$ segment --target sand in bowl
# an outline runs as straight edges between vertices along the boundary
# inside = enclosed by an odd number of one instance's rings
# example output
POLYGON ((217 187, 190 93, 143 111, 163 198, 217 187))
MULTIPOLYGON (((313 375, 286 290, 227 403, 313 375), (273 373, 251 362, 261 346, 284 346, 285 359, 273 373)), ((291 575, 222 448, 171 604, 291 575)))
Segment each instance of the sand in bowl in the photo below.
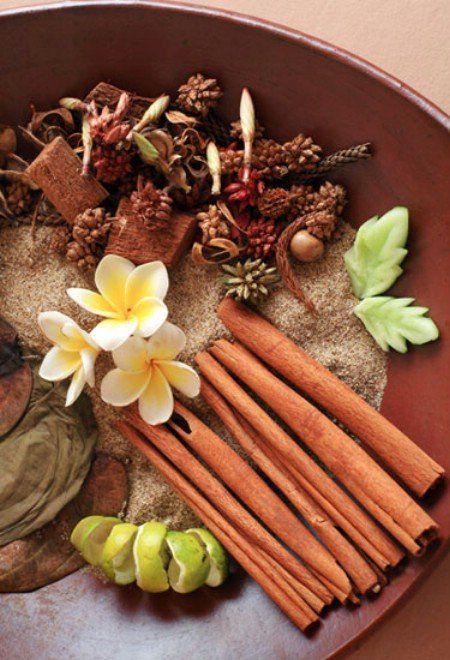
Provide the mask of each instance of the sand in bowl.
MULTIPOLYGON (((347 383, 373 406, 380 406, 386 382, 386 357, 352 312, 358 300, 353 296, 343 260, 343 254, 352 244, 355 232, 347 224, 342 237, 328 247, 325 257, 317 263, 298 266, 296 271, 306 293, 315 303, 317 315, 313 316, 282 286, 261 306, 261 310, 279 329, 347 383)), ((69 286, 93 287, 93 276, 83 274, 63 259, 49 252, 49 242, 53 229, 49 227, 39 228, 34 248, 35 260, 30 264, 31 239, 29 226, 16 228, 6 227, 0 231, 1 282, 0 286, 1 314, 16 328, 23 343, 31 353, 44 354, 50 347, 37 326, 37 314, 42 311, 57 310, 70 316, 87 329, 91 329, 99 319, 80 309, 65 293, 69 286)), ((102 377, 112 366, 111 356, 104 354, 98 358, 95 391, 87 390, 93 401, 94 413, 100 428, 99 448, 128 463, 130 489, 126 519, 138 523, 155 518, 164 521, 174 528, 184 528, 197 522, 195 517, 158 474, 114 429, 114 421, 120 413, 102 402, 99 396, 99 387, 102 377)), ((195 265, 188 255, 170 274, 170 289, 166 300, 169 310, 169 319, 183 329, 187 337, 186 349, 178 358, 192 365, 195 353, 205 348, 214 340, 228 334, 215 313, 223 293, 216 269, 195 265)), ((235 446, 216 417, 198 397, 188 404, 205 422, 235 446)))

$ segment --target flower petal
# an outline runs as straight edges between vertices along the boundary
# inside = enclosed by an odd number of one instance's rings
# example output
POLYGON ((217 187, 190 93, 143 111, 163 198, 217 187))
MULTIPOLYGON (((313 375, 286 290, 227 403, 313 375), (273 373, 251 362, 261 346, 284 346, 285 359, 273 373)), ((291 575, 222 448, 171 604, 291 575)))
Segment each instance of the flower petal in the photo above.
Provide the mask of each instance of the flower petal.
POLYGON ((183 331, 175 325, 169 322, 165 322, 151 337, 147 343, 147 350, 150 358, 157 360, 173 360, 185 348, 186 342, 186 337, 183 331))
POLYGON ((116 309, 108 303, 109 302, 96 292, 81 288, 72 288, 67 289, 68 296, 84 309, 94 314, 108 318, 118 318, 120 315, 116 309))
POLYGON ((81 351, 85 348, 91 348, 95 351, 99 352, 99 348, 90 335, 90 334, 76 324, 75 322, 71 321, 70 323, 66 323, 62 328, 62 334, 68 339, 72 342, 73 346, 77 346, 77 350, 81 351))
POLYGON ((106 255, 100 262, 97 267, 95 274, 95 282, 98 289, 101 294, 109 304, 121 314, 125 315, 126 311, 125 297, 126 285, 128 277, 135 269, 134 264, 129 260, 116 255, 106 255))
POLYGON ((126 289, 126 305, 128 309, 133 308, 142 298, 153 297, 163 300, 167 293, 169 285, 168 275, 166 266, 160 261, 155 261, 136 267, 127 280, 126 289))
POLYGON ((155 362, 168 381, 170 385, 188 397, 194 397, 198 395, 200 391, 200 379, 196 371, 191 367, 181 362, 175 361, 160 361, 155 362))
POLYGON ((83 389, 86 382, 86 375, 83 367, 81 365, 74 374, 71 382, 67 391, 66 400, 66 407, 72 405, 80 395, 83 389))
POLYGON ((151 371, 149 370, 144 372, 136 373, 125 372, 120 369, 112 369, 103 379, 101 385, 101 396, 103 401, 114 406, 122 407, 130 404, 138 399, 147 387, 151 378, 151 371))
POLYGON ((132 333, 136 330, 138 323, 137 318, 126 320, 107 319, 101 322, 95 327, 91 333, 92 338, 104 351, 111 351, 116 349, 128 339, 132 333))
POLYGON ((42 362, 39 371, 39 375, 44 379, 50 381, 60 381, 70 376, 78 369, 81 364, 81 358, 79 353, 64 350, 57 346, 55 346, 47 353, 42 362))
POLYGON ((80 354, 85 375, 85 379, 88 384, 93 387, 95 383, 95 362, 98 355, 98 351, 87 348, 82 350, 80 354))
POLYGON ((158 330, 165 321, 168 314, 168 310, 165 304, 157 298, 143 298, 134 306, 131 312, 131 316, 137 320, 137 329, 135 335, 142 337, 148 337, 158 330))
POLYGON ((134 336, 125 341, 118 349, 113 351, 113 359, 116 366, 122 370, 128 372, 138 372, 150 369, 149 361, 147 353, 147 343, 143 338, 134 336))
POLYGON ((143 393, 140 397, 138 406, 141 417, 150 425, 157 425, 166 422, 172 415, 174 403, 172 391, 168 382, 157 366, 153 370, 150 382, 143 393))
POLYGON ((38 316, 38 323, 43 334, 54 344, 58 345, 67 350, 73 350, 71 342, 62 332, 63 326, 68 323, 75 323, 68 316, 56 311, 42 312, 38 316))

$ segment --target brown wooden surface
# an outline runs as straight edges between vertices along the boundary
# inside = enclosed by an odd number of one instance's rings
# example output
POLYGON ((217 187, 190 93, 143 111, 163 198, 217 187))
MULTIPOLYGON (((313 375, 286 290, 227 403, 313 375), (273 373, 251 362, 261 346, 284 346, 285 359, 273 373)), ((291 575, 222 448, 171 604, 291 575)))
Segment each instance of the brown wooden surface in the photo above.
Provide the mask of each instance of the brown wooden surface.
POLYGON ((93 177, 83 177, 81 173, 82 167, 81 162, 67 142, 60 135, 47 145, 26 170, 31 179, 42 189, 46 196, 69 223, 73 223, 77 215, 89 208, 96 208, 108 194, 101 184, 93 177))
MULTIPOLYGON (((180 15, 179 11, 117 3, 85 7, 80 3, 40 14, 20 14, 0 19, 0 55, 3 91, 0 110, 2 122, 25 121, 29 100, 46 107, 63 94, 82 94, 102 78, 152 97, 170 83, 173 88, 195 69, 220 76, 226 91, 224 107, 230 119, 236 116, 241 86, 248 83, 254 94, 261 120, 275 137, 289 138, 300 129, 313 134, 328 152, 370 139, 376 146, 376 158, 343 171, 335 178, 348 186, 351 203, 347 217, 356 224, 401 202, 412 209, 411 254, 395 293, 414 295, 420 304, 429 305, 443 335, 440 343, 412 350, 408 356, 392 355, 389 364, 389 380, 383 403, 383 412, 449 470, 448 428, 450 420, 448 367, 450 357, 448 303, 450 288, 450 263, 448 252, 448 224, 450 159, 448 134, 439 111, 385 75, 335 49, 283 29, 265 27, 252 19, 242 21, 192 10, 180 15)), ((171 594, 151 598, 132 588, 121 589, 99 583, 81 571, 35 594, 2 596, 1 649, 8 659, 21 657, 156 658, 193 654, 207 658, 324 658, 373 626, 443 554, 442 545, 425 557, 411 563, 379 597, 353 612, 340 608, 327 616, 324 625, 310 638, 304 637, 289 624, 252 581, 236 576, 222 589, 185 596, 171 594)), ((441 524, 444 535, 450 532, 450 510, 446 488, 429 509, 441 524)), ((431 645, 418 648, 421 658, 433 658, 431 645)))

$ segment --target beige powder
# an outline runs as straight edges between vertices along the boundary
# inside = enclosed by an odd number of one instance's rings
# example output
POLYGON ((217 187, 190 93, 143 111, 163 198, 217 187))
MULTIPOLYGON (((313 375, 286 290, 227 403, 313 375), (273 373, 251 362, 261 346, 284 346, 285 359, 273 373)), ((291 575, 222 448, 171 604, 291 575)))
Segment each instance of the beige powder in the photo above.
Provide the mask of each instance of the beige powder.
MULTIPOLYGON (((346 382, 375 407, 379 407, 386 382, 386 358, 352 312, 356 302, 351 290, 342 257, 353 241, 354 232, 348 225, 341 239, 329 247, 324 259, 317 263, 299 266, 297 272, 305 291, 315 303, 318 313, 315 318, 282 287, 262 306, 262 310, 278 328, 346 382)), ((38 229, 35 250, 37 256, 33 266, 29 262, 31 243, 29 226, 16 228, 5 228, 0 231, 0 280, 1 314, 15 326, 22 340, 32 352, 43 354, 48 348, 47 340, 42 336, 36 322, 37 314, 42 311, 57 310, 67 314, 88 329, 92 328, 97 319, 76 306, 67 296, 66 289, 70 286, 94 287, 92 275, 86 276, 60 258, 49 253, 48 245, 53 229, 44 227, 38 229)), ((99 399, 98 388, 102 377, 111 367, 110 355, 101 355, 98 361, 96 390, 91 393, 95 413, 100 429, 99 448, 129 463, 130 492, 126 518, 134 522, 141 522, 155 517, 178 529, 194 523, 196 519, 153 468, 115 431, 113 423, 118 413, 99 399)), ((215 312, 223 293, 217 277, 217 269, 198 266, 188 256, 170 274, 171 285, 167 299, 170 320, 180 326, 187 334, 187 345, 181 359, 192 364, 195 354, 209 345, 211 341, 227 334, 215 312)), ((217 419, 199 398, 188 405, 207 423, 235 446, 217 419)))

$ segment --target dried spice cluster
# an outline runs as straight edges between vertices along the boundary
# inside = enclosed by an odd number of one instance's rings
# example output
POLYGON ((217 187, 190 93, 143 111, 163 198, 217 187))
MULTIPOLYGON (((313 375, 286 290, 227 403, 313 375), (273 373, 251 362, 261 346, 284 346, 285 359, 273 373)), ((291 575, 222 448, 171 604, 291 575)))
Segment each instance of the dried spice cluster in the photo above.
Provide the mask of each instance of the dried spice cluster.
MULTIPOLYGON (((269 136, 256 118, 250 93, 244 88, 240 108, 240 117, 228 126, 216 112, 223 93, 216 79, 196 73, 180 86, 173 100, 166 93, 154 99, 137 96, 101 82, 83 100, 70 97, 60 99, 58 108, 43 112, 33 111, 29 125, 17 129, 40 153, 28 171, 28 163, 16 155, 16 132, 8 126, 0 131, 0 213, 8 221, 32 217, 33 232, 39 223, 57 224, 50 248, 83 269, 95 267, 105 252, 115 252, 143 263, 153 255, 170 254, 166 263, 172 265, 192 238, 192 223, 186 222, 186 211, 190 212, 198 229, 192 251, 193 260, 206 265, 228 262, 241 273, 257 260, 262 271, 272 271, 276 255, 281 278, 288 284, 289 255, 310 262, 312 254, 306 256, 279 239, 290 226, 311 235, 320 245, 338 235, 339 224, 346 201, 346 193, 341 185, 321 180, 320 176, 338 166, 368 157, 370 152, 367 144, 344 150, 323 158, 322 149, 312 137, 301 133, 281 143, 269 136), (45 175, 50 166, 54 178, 45 175)), ((299 288, 295 293, 302 298, 299 288)))

